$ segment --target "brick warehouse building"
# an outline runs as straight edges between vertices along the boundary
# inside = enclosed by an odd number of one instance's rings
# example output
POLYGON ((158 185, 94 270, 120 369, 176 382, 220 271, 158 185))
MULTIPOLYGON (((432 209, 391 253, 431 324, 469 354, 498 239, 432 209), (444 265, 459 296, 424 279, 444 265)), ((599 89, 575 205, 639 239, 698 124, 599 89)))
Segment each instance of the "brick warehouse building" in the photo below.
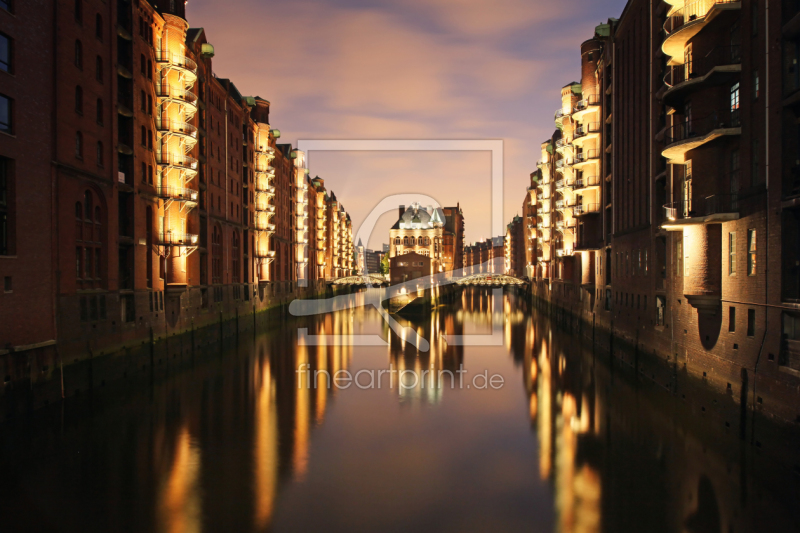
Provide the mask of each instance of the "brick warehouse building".
POLYGON ((657 385, 680 395, 716 423, 725 423, 733 434, 757 438, 756 415, 791 424, 800 419, 800 349, 799 216, 797 105, 800 83, 795 64, 800 31, 800 6, 796 2, 712 1, 701 2, 630 0, 621 16, 597 27, 593 38, 581 44, 581 78, 561 89, 562 106, 556 113, 556 133, 541 144, 540 178, 536 190, 536 267, 532 290, 535 300, 566 319, 576 317, 599 344, 611 345, 615 355, 657 385))
MULTIPOLYGON (((4 290, 0 297, 0 370, 4 379, 3 398, 43 385, 34 405, 52 396, 53 377, 65 379, 63 395, 91 385, 72 380, 94 356, 270 308, 302 294, 318 291, 330 273, 308 267, 329 252, 310 247, 310 228, 327 225, 328 209, 308 209, 313 182, 308 179, 304 155, 288 144, 276 144, 281 132, 269 126, 269 101, 242 95, 232 81, 215 76, 212 66, 214 50, 202 28, 189 28, 183 2, 107 0, 61 0, 54 2, 0 2, 0 38, 6 40, 0 64, 0 142, 0 272, 4 290)), ((338 205, 339 241, 352 247, 350 216, 338 205)))

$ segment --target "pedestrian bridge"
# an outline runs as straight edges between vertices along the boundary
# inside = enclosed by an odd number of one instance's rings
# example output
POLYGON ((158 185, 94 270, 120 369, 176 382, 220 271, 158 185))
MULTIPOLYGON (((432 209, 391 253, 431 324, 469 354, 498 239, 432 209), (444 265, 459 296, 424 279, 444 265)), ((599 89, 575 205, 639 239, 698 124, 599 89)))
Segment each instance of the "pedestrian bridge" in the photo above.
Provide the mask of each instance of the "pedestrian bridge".
POLYGON ((333 285, 388 285, 388 281, 384 277, 376 275, 371 274, 367 275, 359 275, 337 278, 330 281, 329 283, 333 285))
POLYGON ((481 273, 479 274, 475 274, 461 278, 456 281, 457 285, 476 286, 518 286, 523 285, 527 282, 523 280, 515 277, 502 274, 497 274, 481 273))

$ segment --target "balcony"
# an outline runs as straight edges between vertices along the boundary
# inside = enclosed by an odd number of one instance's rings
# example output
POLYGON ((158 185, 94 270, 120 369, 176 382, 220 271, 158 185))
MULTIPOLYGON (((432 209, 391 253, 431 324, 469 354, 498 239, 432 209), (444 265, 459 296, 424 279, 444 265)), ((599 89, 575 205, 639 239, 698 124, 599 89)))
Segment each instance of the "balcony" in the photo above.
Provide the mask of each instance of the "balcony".
POLYGON ((256 191, 262 193, 269 195, 275 195, 275 188, 273 185, 269 185, 265 179, 261 178, 256 181, 256 191))
POLYGON ((259 258, 274 259, 275 255, 275 251, 269 250, 256 250, 254 254, 256 256, 255 257, 259 258))
POLYGON ((585 203, 587 204, 578 205, 574 207, 573 211, 573 215, 577 217, 587 215, 600 213, 600 203, 585 203))
POLYGON ((556 255, 559 257, 573 256, 573 250, 570 248, 557 248, 556 251, 556 255))
MULTIPOLYGON (((718 194, 677 201, 664 205, 665 215, 667 220, 661 227, 666 230, 679 230, 688 225, 719 223, 739 219, 741 212, 745 211, 746 215, 761 208, 765 189, 759 188, 738 193, 718 194)), ((738 177, 723 177, 720 181, 738 180, 738 177)))
POLYGON ((600 178, 597 176, 590 176, 586 177, 581 177, 575 180, 575 184, 573 188, 575 192, 580 192, 590 188, 599 187, 600 183, 600 178))
POLYGON ((156 96, 161 99, 168 100, 175 103, 190 107, 187 111, 191 114, 195 114, 197 107, 197 97, 193 92, 165 83, 158 83, 155 87, 156 96))
POLYGON ((571 142, 563 138, 562 139, 558 139, 555 144, 556 148, 557 151, 561 151, 565 149, 571 148, 571 142))
POLYGON ((663 27, 665 36, 662 49, 665 54, 673 59, 671 65, 683 60, 684 49, 688 41, 698 33, 715 18, 723 12, 741 9, 741 0, 697 0, 685 4, 683 8, 670 13, 663 27))
POLYGON ((690 92, 694 89, 712 84, 721 84, 730 82, 739 77, 741 70, 741 52, 739 46, 726 46, 715 48, 704 56, 695 58, 685 64, 669 67, 664 78, 664 83, 667 89, 663 96, 664 104, 675 107, 690 92))
POLYGON ((566 110, 566 111, 562 108, 560 108, 555 111, 554 118, 557 120, 559 120, 566 116, 570 116, 571 114, 571 110, 566 110))
POLYGON ((157 64, 162 68, 171 68, 180 72, 193 82, 196 79, 197 65, 193 60, 185 56, 167 51, 162 50, 155 53, 157 64))
POLYGON ((597 111, 601 103, 601 99, 599 94, 592 95, 589 95, 585 98, 577 102, 573 110, 572 117, 575 120, 580 120, 582 116, 589 112, 597 111))
POLYGON ((580 143, 588 139, 592 139, 597 137, 601 131, 601 126, 600 122, 592 122, 585 124, 580 124, 574 133, 573 138, 573 143, 580 143))
POLYGON ((259 195, 256 200, 256 204, 255 209, 262 212, 273 213, 275 212, 275 206, 268 203, 267 197, 263 195, 259 195))
POLYGON ((187 155, 168 153, 156 153, 156 160, 159 165, 179 169, 196 171, 198 164, 197 159, 187 155))
POLYGON ((683 121, 668 128, 665 138, 665 148, 662 152, 662 156, 666 158, 670 164, 684 163, 687 152, 723 136, 741 134, 741 127, 739 117, 739 110, 735 109, 725 113, 728 119, 722 118, 717 113, 701 118, 683 121))
POLYGON ((189 138, 195 140, 197 137, 197 128, 194 126, 188 123, 180 121, 167 119, 161 119, 161 117, 156 117, 156 126, 157 130, 164 133, 173 134, 189 138))
POLYGON ((196 246, 198 242, 198 235, 168 230, 164 232, 159 232, 156 237, 159 245, 184 246, 196 246))
POLYGON ((573 164, 573 160, 570 158, 564 158, 557 161, 556 162, 556 170, 558 171, 562 171, 567 167, 571 166, 573 164))
POLYGON ((600 156, 600 149, 589 149, 575 155, 575 160, 572 167, 577 168, 581 168, 586 165, 590 163, 594 163, 599 160, 600 156))
POLYGON ((275 224, 270 224, 266 219, 256 218, 255 222, 252 226, 259 231, 270 231, 275 232, 275 224))
POLYGON ((198 200, 198 191, 193 189, 178 187, 170 187, 158 187, 157 190, 158 197, 167 200, 196 204, 198 200))

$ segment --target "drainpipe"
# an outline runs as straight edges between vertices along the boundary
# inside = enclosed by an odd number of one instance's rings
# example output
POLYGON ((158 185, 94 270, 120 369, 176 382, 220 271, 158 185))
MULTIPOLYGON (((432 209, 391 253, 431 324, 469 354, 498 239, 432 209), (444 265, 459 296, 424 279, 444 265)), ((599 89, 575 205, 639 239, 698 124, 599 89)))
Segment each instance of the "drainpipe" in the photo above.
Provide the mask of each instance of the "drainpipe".
POLYGON ((766 203, 766 212, 765 251, 766 255, 765 266, 765 295, 764 299, 765 305, 765 316, 764 333, 754 368, 753 385, 753 414, 751 426, 751 445, 755 440, 755 409, 757 382, 756 378, 761 357, 763 353, 765 341, 769 327, 769 250, 770 216, 769 193, 769 130, 770 124, 769 115, 770 111, 769 106, 770 97, 769 88, 769 73, 770 63, 769 48, 770 44, 769 37, 769 2, 765 2, 765 25, 765 122, 765 171, 766 203))

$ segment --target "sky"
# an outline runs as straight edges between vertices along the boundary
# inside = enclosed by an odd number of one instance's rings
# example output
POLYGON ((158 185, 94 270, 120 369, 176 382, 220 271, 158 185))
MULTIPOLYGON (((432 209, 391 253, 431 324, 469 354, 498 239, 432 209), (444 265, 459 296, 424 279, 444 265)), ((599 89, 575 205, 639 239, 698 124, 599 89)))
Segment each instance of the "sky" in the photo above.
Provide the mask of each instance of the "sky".
MULTIPOLYGON (((520 213, 530 176, 541 153, 540 144, 554 131, 553 113, 560 105, 560 87, 579 79, 580 44, 593 36, 594 26, 620 16, 626 0, 342 0, 189 0, 186 13, 191 27, 205 27, 207 39, 215 46, 214 71, 219 77, 230 78, 244 96, 260 96, 271 102, 270 124, 281 131, 280 142, 296 144, 298 140, 403 139, 499 139, 503 141, 504 224, 520 213)), ((459 205, 464 210, 467 243, 491 236, 491 156, 489 152, 339 152, 315 151, 307 155, 311 176, 320 176, 351 215, 355 231, 380 200, 391 194, 414 193, 429 195, 445 207, 459 205)), ((388 242, 388 229, 397 219, 396 211, 382 216, 365 246, 375 249, 388 242)))

